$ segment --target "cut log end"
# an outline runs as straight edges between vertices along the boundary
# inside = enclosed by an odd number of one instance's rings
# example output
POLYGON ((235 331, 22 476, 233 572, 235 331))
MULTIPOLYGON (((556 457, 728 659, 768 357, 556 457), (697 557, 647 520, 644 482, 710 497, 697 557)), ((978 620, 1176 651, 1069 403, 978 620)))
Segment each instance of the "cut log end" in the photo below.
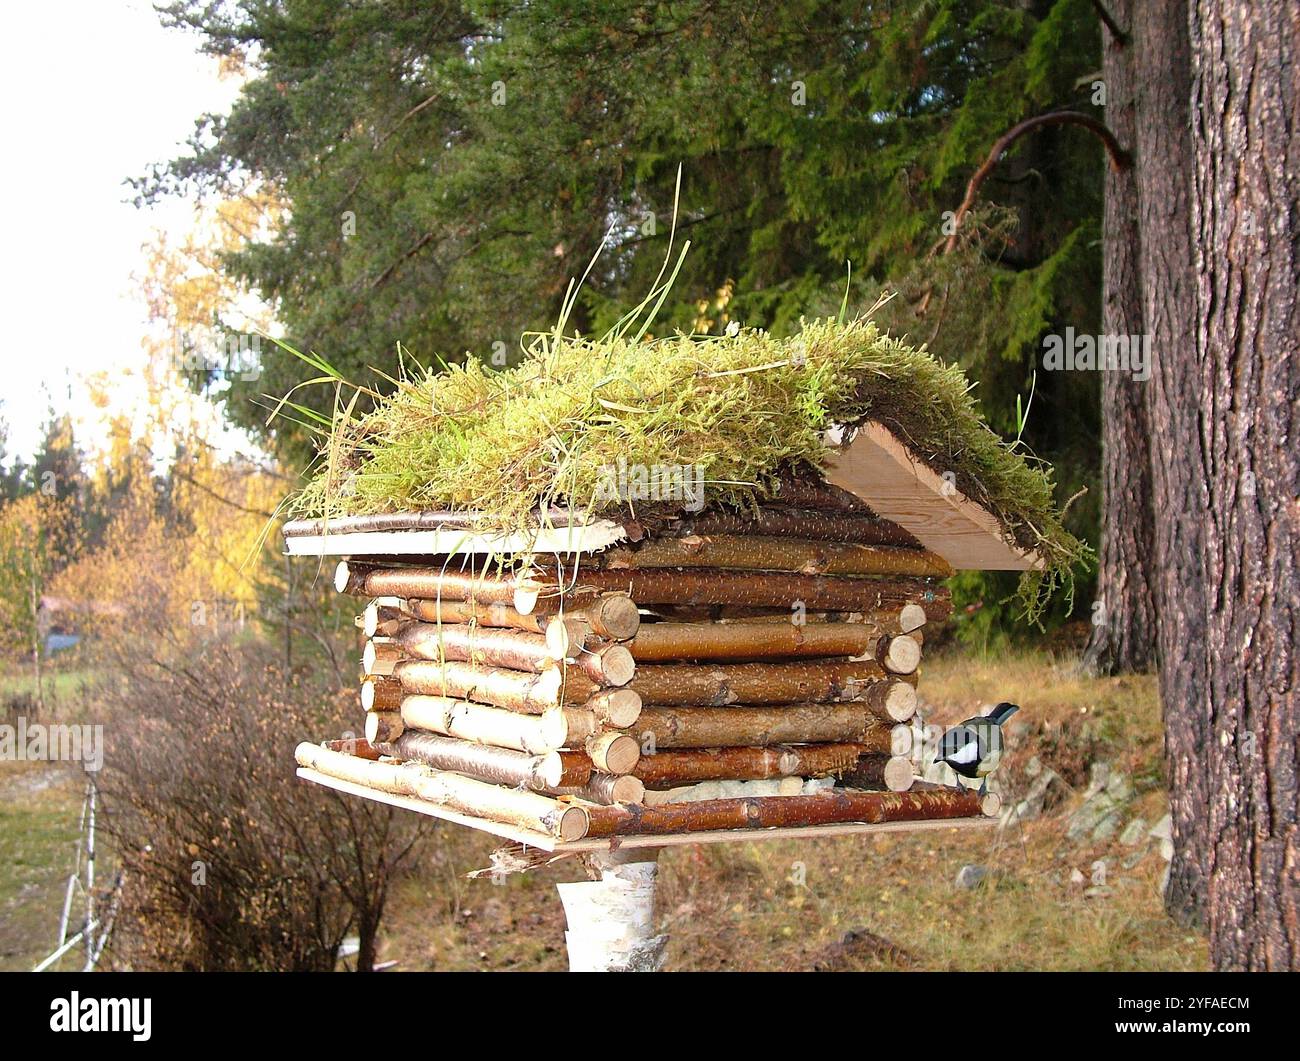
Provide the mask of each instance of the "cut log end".
POLYGON ((636 691, 625 688, 618 688, 596 693, 584 706, 610 726, 619 729, 625 729, 635 724, 640 717, 643 709, 643 700, 636 691))
POLYGON ((904 634, 919 629, 925 625, 927 617, 924 609, 919 605, 910 603, 903 606, 899 614, 899 628, 904 634))
POLYGON ((589 617, 594 630, 602 636, 617 640, 627 640, 636 635, 640 625, 640 614, 636 604, 627 596, 620 593, 601 598, 590 610, 589 617))
POLYGON ((595 668, 604 682, 611 686, 621 687, 627 685, 635 675, 636 665, 632 654, 624 645, 614 644, 605 647, 594 654, 595 668))
POLYGON ((556 828, 559 839, 566 841, 575 841, 584 838, 587 834, 589 827, 589 816, 585 809, 571 805, 560 812, 556 828))
POLYGON ((334 585, 337 592, 344 593, 348 591, 350 576, 350 569, 347 561, 340 561, 336 566, 334 577, 334 585))
POLYGON ((906 756, 910 755, 914 745, 914 734, 910 726, 904 725, 898 725, 891 728, 890 739, 890 754, 895 757, 906 756))
POLYGON ((1000 813, 1002 805, 1002 801, 1000 795, 995 792, 989 792, 981 799, 981 811, 987 817, 997 817, 1000 813))
POLYGON ((401 735, 405 728, 400 712, 390 711, 371 711, 366 716, 364 730, 367 742, 373 744, 395 742, 401 735))
POLYGON ((921 660, 921 647, 911 637, 899 636, 889 640, 883 661, 887 670, 897 674, 910 674, 915 672, 921 660))
POLYGON ((916 712, 917 696, 915 688, 905 682, 895 681, 890 686, 885 696, 883 706, 886 715, 891 719, 898 722, 905 722, 910 720, 916 712))
POLYGON ((914 780, 914 773, 911 760, 903 756, 893 756, 885 764, 883 774, 885 786, 890 791, 900 792, 909 790, 914 780))
POLYGON ((586 747, 588 754, 597 768, 611 774, 622 775, 630 773, 640 758, 640 746, 634 738, 626 734, 618 733, 605 733, 587 740, 586 747))

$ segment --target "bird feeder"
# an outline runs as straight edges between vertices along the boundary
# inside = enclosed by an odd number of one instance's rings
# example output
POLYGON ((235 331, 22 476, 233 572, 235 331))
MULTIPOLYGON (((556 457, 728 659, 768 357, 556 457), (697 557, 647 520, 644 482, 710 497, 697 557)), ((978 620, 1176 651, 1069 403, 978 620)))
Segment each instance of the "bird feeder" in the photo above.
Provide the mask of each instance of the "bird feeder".
POLYGON ((777 493, 750 513, 681 510, 649 525, 633 517, 582 519, 562 511, 538 512, 532 530, 484 534, 476 513, 426 512, 291 522, 283 530, 290 555, 338 558, 335 587, 361 602, 360 737, 297 747, 298 775, 315 784, 491 833, 503 841, 489 873, 506 873, 581 855, 599 879, 560 887, 569 923, 569 955, 574 969, 653 969, 661 960, 663 943, 650 922, 656 852, 673 845, 988 826, 999 812, 999 797, 922 781, 916 687, 927 624, 943 622, 953 610, 946 579, 959 569, 1029 569, 1040 561, 1011 541, 996 519, 879 424, 866 422, 849 436, 829 435, 824 475, 785 476, 777 493))

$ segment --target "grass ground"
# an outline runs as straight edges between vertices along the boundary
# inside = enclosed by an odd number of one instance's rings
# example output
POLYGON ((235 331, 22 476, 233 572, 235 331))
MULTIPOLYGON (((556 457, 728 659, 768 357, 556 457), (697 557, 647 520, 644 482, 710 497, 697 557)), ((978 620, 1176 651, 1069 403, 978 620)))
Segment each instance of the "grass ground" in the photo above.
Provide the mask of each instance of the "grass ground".
MULTIPOLYGON (((28 970, 52 951, 57 940, 59 919, 66 881, 74 866, 83 791, 73 771, 43 763, 0 762, 0 970, 28 970)), ((60 968, 77 967, 71 960, 60 968)))

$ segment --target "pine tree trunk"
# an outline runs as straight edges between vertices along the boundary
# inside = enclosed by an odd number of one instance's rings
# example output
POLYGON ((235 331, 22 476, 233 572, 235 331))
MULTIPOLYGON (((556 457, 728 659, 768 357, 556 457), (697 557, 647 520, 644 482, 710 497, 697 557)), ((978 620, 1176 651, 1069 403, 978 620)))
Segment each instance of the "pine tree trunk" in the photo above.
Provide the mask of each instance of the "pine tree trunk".
POLYGON ((1165 897, 1167 911, 1180 925, 1202 927, 1206 919, 1206 842, 1204 814, 1209 799, 1203 751, 1207 733, 1203 527, 1209 513, 1197 409, 1200 385, 1195 346, 1195 263, 1191 229, 1193 159, 1190 122, 1191 75, 1187 0, 1135 3, 1131 33, 1138 88, 1137 138, 1139 214, 1142 228, 1141 265, 1146 328, 1151 337, 1152 376, 1148 386, 1154 508, 1161 516, 1154 526, 1160 696, 1164 709, 1165 747, 1174 850, 1165 897))
MULTIPOLYGON (((1130 371, 1102 371, 1102 515, 1097 594, 1092 617, 1092 635, 1083 659, 1088 671, 1104 674, 1147 671, 1154 665, 1157 630, 1153 581, 1154 535, 1145 381, 1134 380, 1130 371)), ((1105 182, 1102 333, 1139 341, 1147 330, 1144 325, 1137 182, 1133 166, 1122 170, 1107 166, 1105 182)), ((1106 94, 1106 123, 1120 143, 1131 150, 1136 138, 1135 49, 1103 29, 1103 78, 1106 94)), ((1122 27, 1130 24, 1133 0, 1109 0, 1108 9, 1122 27)))
POLYGON ((1207 758, 1209 789, 1209 913, 1212 961, 1218 969, 1300 969, 1300 825, 1297 820, 1297 744, 1300 679, 1300 590, 1296 578, 1298 496, 1300 492, 1300 293, 1300 104, 1295 83, 1300 31, 1293 0, 1194 0, 1191 20, 1194 166, 1193 232, 1198 254, 1196 350, 1202 367, 1200 414, 1208 470, 1209 518, 1205 527, 1209 732, 1200 752, 1207 758))

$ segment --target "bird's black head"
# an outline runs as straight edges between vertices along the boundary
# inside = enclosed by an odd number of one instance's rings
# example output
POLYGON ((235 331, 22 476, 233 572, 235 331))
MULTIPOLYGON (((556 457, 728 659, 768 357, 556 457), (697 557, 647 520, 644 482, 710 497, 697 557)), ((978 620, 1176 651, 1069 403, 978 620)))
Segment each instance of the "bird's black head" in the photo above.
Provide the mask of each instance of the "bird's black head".
POLYGON ((1001 725, 1013 714, 1019 710, 1019 705, 1008 702, 1001 702, 990 712, 987 717, 996 724, 1001 725))

